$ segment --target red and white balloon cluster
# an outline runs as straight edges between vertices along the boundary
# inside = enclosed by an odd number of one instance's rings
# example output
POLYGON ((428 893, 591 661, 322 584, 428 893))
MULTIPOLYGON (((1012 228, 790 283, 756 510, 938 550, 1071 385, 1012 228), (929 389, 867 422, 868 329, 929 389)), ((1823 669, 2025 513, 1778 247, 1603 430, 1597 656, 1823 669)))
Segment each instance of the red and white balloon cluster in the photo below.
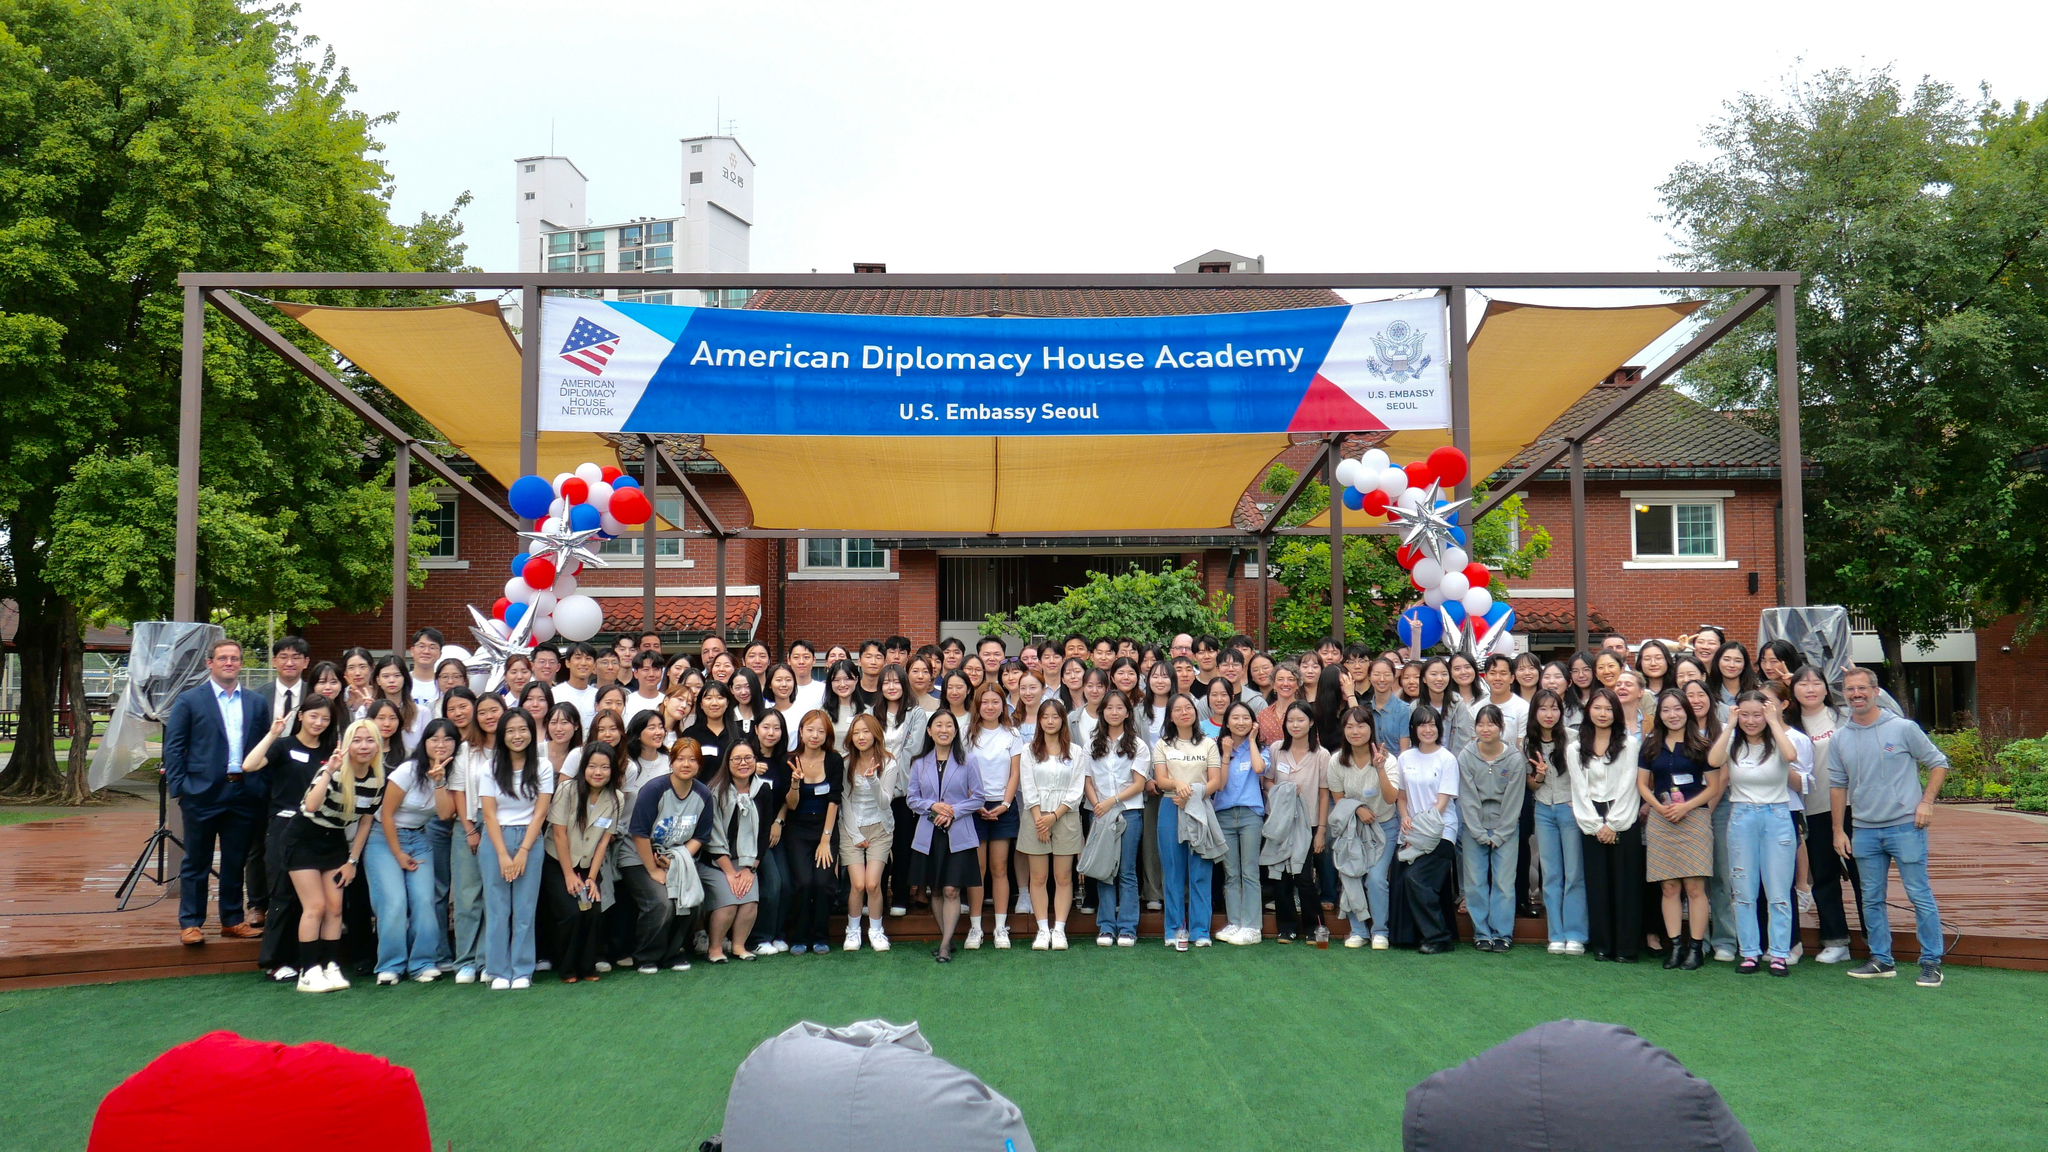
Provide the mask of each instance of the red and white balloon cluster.
POLYGON ((509 488, 508 501, 516 516, 537 521, 535 531, 518 533, 531 547, 513 558, 503 596, 493 605, 492 618, 507 637, 521 631, 531 646, 558 636, 573 641, 588 640, 603 628, 603 608, 594 598, 577 593, 577 576, 586 565, 607 566, 589 544, 591 540, 610 540, 647 521, 653 514, 652 504, 635 479, 618 469, 586 462, 550 481, 536 475, 522 477, 509 488))

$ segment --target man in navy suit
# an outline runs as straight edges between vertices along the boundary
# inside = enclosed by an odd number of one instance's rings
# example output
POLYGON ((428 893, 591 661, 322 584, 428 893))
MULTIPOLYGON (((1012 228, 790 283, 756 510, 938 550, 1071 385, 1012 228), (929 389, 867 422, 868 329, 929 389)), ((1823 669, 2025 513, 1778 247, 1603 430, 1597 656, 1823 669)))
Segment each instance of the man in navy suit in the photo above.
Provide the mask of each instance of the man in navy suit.
POLYGON ((165 724, 162 755, 169 796, 180 805, 184 824, 184 855, 180 872, 180 940, 187 945, 203 944, 208 901, 208 883, 217 841, 220 851, 220 892, 221 936, 232 938, 260 938, 261 930, 243 923, 243 891, 245 856, 262 818, 266 800, 265 784, 241 771, 244 756, 261 741, 272 721, 268 696, 240 688, 242 649, 233 639, 216 641, 208 658, 209 680, 179 695, 165 724))

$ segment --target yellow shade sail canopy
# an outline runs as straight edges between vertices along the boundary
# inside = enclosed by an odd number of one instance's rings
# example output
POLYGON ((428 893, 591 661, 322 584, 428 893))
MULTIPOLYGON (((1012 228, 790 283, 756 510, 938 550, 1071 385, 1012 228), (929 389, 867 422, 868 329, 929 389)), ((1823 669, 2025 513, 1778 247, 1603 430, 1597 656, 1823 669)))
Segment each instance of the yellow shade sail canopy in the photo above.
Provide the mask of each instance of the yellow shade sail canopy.
MULTIPOLYGON (((1515 457, 1591 388, 1702 306, 1700 301, 1677 301, 1644 306, 1612 308, 1555 307, 1490 301, 1468 352, 1471 423, 1471 476, 1482 480, 1515 457)), ((1397 465, 1425 458, 1433 449, 1453 443, 1450 429, 1397 432, 1381 445, 1397 465)), ((1346 524, 1384 523, 1385 519, 1347 510, 1346 524)), ((1309 524, 1327 527, 1327 509, 1309 524)))

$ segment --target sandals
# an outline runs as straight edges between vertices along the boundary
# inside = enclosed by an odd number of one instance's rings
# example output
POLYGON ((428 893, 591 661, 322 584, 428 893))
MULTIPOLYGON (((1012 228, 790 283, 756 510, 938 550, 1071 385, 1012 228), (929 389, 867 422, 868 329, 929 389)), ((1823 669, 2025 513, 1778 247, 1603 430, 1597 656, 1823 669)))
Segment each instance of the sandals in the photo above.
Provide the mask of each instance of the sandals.
POLYGON ((932 953, 935 962, 943 964, 951 962, 952 958, 949 953, 935 948, 932 953))
POLYGON ((1789 966, 1787 960, 1779 958, 1772 958, 1768 964, 1768 973, 1774 977, 1789 977, 1789 966))
POLYGON ((1758 957, 1743 957, 1737 965, 1736 972, 1742 975, 1749 975, 1758 973, 1760 966, 1758 957))

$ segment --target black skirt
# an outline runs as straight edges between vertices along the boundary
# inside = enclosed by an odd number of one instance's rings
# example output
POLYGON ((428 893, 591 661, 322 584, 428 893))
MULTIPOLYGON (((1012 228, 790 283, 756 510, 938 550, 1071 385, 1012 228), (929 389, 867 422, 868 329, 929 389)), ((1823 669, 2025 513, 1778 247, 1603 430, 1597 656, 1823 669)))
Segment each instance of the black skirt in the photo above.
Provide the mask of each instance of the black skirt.
POLYGON ((341 868, 348 860, 348 840, 344 831, 318 824, 300 812, 294 816, 284 835, 285 866, 288 871, 312 870, 325 872, 341 868))
POLYGON ((972 849, 955 852, 950 846, 950 839, 945 830, 934 827, 932 831, 931 851, 917 854, 918 864, 915 874, 922 885, 935 890, 951 887, 963 890, 980 885, 982 870, 977 853, 972 849))

